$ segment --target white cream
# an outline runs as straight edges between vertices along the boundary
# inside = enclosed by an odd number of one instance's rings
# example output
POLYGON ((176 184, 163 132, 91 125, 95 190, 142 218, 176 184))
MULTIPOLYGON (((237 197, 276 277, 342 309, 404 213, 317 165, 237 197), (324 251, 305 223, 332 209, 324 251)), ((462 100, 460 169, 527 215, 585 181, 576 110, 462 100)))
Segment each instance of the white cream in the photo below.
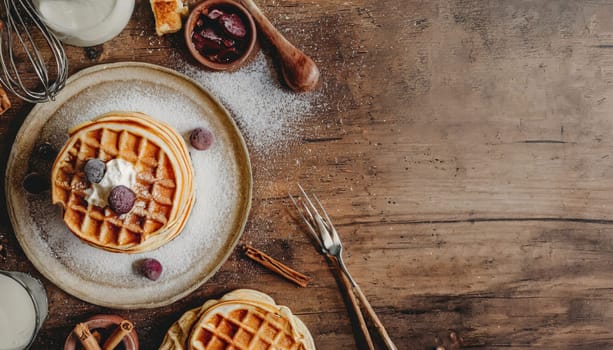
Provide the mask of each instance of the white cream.
POLYGON ((45 23, 56 35, 59 39, 68 44, 78 46, 92 46, 100 44, 111 39, 120 33, 127 24, 131 16, 134 6, 134 0, 34 0, 33 2, 45 23))
POLYGON ((100 207, 104 207, 108 205, 108 198, 112 189, 117 186, 122 185, 127 187, 133 190, 136 183, 136 170, 132 164, 122 159, 114 159, 106 162, 106 171, 100 183, 92 183, 90 188, 85 191, 86 195, 86 199, 89 203, 100 207))
POLYGON ((36 327, 36 313, 34 304, 32 299, 24 287, 13 279, 0 273, 0 350, 20 350, 26 347, 34 335, 36 327))

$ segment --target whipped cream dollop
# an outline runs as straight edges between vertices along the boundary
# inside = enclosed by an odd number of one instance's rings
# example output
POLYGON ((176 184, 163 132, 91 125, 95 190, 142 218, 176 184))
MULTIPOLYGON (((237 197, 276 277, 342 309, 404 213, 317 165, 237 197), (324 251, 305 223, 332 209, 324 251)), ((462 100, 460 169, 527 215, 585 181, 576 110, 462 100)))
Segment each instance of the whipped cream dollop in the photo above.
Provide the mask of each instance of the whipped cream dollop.
POLYGON ((106 171, 100 183, 92 183, 90 188, 85 190, 87 202, 100 207, 104 207, 108 205, 108 198, 112 189, 117 186, 122 185, 127 187, 133 189, 136 183, 136 170, 132 164, 122 159, 114 159, 106 162, 106 171))

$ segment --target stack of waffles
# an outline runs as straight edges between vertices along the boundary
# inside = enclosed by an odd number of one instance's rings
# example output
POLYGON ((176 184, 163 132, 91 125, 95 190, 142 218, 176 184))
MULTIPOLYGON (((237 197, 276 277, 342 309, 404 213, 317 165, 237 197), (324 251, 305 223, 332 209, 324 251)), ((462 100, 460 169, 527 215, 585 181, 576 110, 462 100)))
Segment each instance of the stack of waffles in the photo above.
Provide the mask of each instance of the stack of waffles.
POLYGON ((87 243, 111 252, 136 253, 156 249, 179 235, 187 220, 194 202, 193 171, 187 147, 182 137, 168 125, 141 113, 133 112, 111 112, 69 130, 70 137, 56 158, 51 174, 52 202, 63 206, 63 219, 70 231, 87 243), (106 162, 115 159, 121 159, 132 164, 136 173, 136 184, 131 189, 137 197, 133 207, 128 213, 119 215, 108 206, 100 207, 87 201, 87 191, 90 185, 84 172, 84 164, 93 157, 106 162))
POLYGON ((170 328, 159 350, 200 350, 225 349, 258 350, 270 349, 315 350, 315 346, 310 332, 301 320, 291 313, 287 307, 277 305, 272 298, 265 294, 254 290, 240 289, 229 293, 218 300, 209 300, 202 307, 188 311, 176 322, 170 328))

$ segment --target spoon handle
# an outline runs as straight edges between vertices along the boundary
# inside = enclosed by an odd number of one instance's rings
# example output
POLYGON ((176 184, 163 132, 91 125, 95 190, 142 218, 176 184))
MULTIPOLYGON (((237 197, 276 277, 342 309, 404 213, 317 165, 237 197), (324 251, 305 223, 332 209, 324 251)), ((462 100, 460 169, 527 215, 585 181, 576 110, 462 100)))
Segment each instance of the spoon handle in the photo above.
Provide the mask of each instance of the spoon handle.
POLYGON ((251 14, 260 27, 261 30, 264 34, 271 42, 275 47, 279 48, 283 48, 299 50, 288 41, 274 26, 262 12, 253 0, 239 0, 247 9, 251 14))
POLYGON ((302 92, 312 90, 317 84, 319 77, 319 70, 311 58, 288 41, 274 26, 262 12, 253 0, 240 0, 241 4, 249 11, 260 28, 261 32, 264 34, 279 53, 282 65, 282 72, 286 82, 290 88, 297 92, 302 92))

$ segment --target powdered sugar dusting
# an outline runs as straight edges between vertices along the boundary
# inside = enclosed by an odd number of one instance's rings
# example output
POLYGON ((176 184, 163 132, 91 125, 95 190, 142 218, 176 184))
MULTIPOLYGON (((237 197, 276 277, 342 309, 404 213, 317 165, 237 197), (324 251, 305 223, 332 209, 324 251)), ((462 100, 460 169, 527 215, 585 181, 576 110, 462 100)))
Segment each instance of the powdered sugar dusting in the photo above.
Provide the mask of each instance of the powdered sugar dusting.
MULTIPOLYGON (((49 114, 37 117, 48 118, 38 137, 32 136, 38 142, 49 142, 59 149, 67 139, 67 132, 71 127, 113 110, 140 111, 170 124, 187 140, 190 131, 198 126, 213 130, 215 141, 211 149, 200 152, 190 149, 195 172, 196 200, 189 221, 181 234, 171 242, 152 252, 133 255, 114 254, 86 245, 68 231, 60 216, 60 209, 51 205, 48 195, 26 195, 16 181, 16 198, 31 212, 18 220, 24 222, 17 225, 34 231, 28 238, 29 250, 44 256, 44 262, 55 276, 52 281, 61 280, 63 285, 70 285, 82 295, 92 296, 88 301, 100 304, 119 304, 125 301, 160 303, 181 293, 194 284, 194 280, 202 277, 202 271, 212 270, 218 263, 230 238, 232 223, 239 219, 235 206, 243 200, 236 174, 241 166, 233 156, 232 141, 221 139, 223 124, 206 116, 214 111, 206 109, 198 100, 203 97, 189 88, 183 90, 184 83, 171 78, 151 76, 120 69, 103 69, 95 81, 74 82, 66 86, 62 93, 76 94, 57 109, 55 101, 44 105, 49 114), (134 272, 133 263, 145 257, 160 260, 165 269, 160 279, 154 283, 134 272)), ((236 72, 212 72, 179 59, 177 69, 190 77, 207 89, 227 107, 246 138, 250 151, 266 157, 302 136, 300 128, 303 120, 325 106, 320 92, 297 94, 280 85, 274 70, 260 52, 252 62, 236 72)), ((21 158, 26 160, 31 156, 25 153, 21 158)))
MULTIPOLYGON (((234 154, 235 150, 230 138, 234 137, 219 120, 208 116, 211 111, 195 101, 195 96, 177 91, 169 81, 159 85, 156 81, 136 80, 123 76, 124 81, 120 81, 110 73, 107 81, 91 86, 66 102, 49 118, 36 138, 36 143, 49 142, 59 150, 67 139, 67 129, 113 110, 143 112, 171 125, 186 139, 195 127, 205 127, 213 132, 216 141, 208 151, 198 151, 189 147, 194 171, 195 203, 187 223, 181 234, 171 242, 154 251, 132 255, 112 253, 86 245, 70 232, 61 218, 60 209, 51 204, 48 192, 41 195, 32 195, 21 193, 17 196, 29 210, 29 216, 19 220, 25 220, 34 232, 27 237, 29 250, 46 257, 49 266, 63 283, 75 286, 82 294, 91 295, 94 300, 105 300, 107 296, 113 300, 154 300, 162 302, 156 298, 169 298, 185 290, 205 271, 211 271, 218 262, 234 232, 233 225, 241 217, 235 206, 245 200, 240 192, 240 167, 234 154), (134 272, 134 263, 145 257, 159 260, 164 268, 161 278, 154 283, 134 272)), ((24 192, 20 187, 16 192, 24 192)))
POLYGON ((177 69, 198 82, 218 97, 225 106, 232 112, 235 119, 241 128, 253 150, 257 152, 269 152, 276 149, 300 136, 300 121, 311 114, 318 105, 317 101, 321 100, 320 94, 316 92, 297 94, 281 86, 273 70, 268 64, 264 55, 260 51, 250 64, 233 73, 221 72, 212 72, 202 68, 184 63, 177 69))

